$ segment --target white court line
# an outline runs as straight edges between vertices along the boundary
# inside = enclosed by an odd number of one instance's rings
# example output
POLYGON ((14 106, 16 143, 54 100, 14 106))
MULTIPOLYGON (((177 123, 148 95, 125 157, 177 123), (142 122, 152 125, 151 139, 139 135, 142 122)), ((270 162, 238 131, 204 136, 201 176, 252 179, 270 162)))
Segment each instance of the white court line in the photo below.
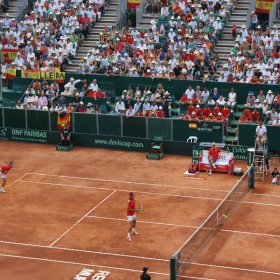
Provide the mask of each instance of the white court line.
POLYGON ((58 238, 48 247, 51 247, 56 243, 64 236, 73 228, 80 222, 88 215, 104 202, 116 192, 116 190, 114 190, 111 194, 106 197, 99 203, 87 213, 81 218, 71 227, 58 238))
POLYGON ((220 192, 224 192, 227 193, 230 191, 210 189, 199 188, 183 186, 168 185, 160 184, 156 184, 141 182, 132 182, 116 180, 103 179, 91 178, 77 177, 71 176, 57 175, 53 175, 38 173, 27 173, 31 175, 48 176, 53 177, 70 178, 83 180, 98 181, 106 182, 121 183, 126 184, 143 185, 154 186, 170 188, 177 188, 190 189, 206 191, 220 192))
POLYGON ((26 173, 20 177, 12 182, 12 183, 9 184, 5 187, 3 188, 5 189, 9 188, 11 186, 15 183, 19 181, 27 175, 29 174, 27 173, 26 173))
MULTIPOLYGON (((137 219, 137 223, 151 224, 158 225, 168 226, 179 227, 190 228, 197 229, 198 227, 199 226, 194 226, 182 225, 176 224, 164 223, 158 222, 146 221, 142 221, 137 219)), ((96 216, 87 216, 87 218, 91 218, 102 219, 111 220, 122 221, 127 222, 127 219, 115 218, 104 217, 96 216)))
MULTIPOLYGON (((114 253, 110 253, 95 251, 86 250, 67 248, 54 246, 52 247, 48 246, 31 244, 15 242, 4 241, 0 241, 0 243, 5 244, 20 245, 18 246, 32 247, 48 249, 53 249, 65 251, 70 251, 74 252, 87 253, 101 255, 111 256, 139 259, 149 260, 153 261, 166 262, 170 262, 170 260, 155 258, 131 255, 120 254, 114 253)), ((127 243, 126 239, 124 237, 124 242, 127 243)))
MULTIPOLYGON (((146 221, 137 220, 137 223, 150 224, 160 225, 167 226, 180 227, 187 228, 191 228, 195 229, 200 228, 195 226, 182 225, 176 224, 162 223, 158 222, 146 221)), ((263 233, 251 232, 238 231, 234 230, 230 230, 218 229, 221 231, 234 233, 252 235, 263 236, 272 237, 276 237, 280 238, 280 235, 267 234, 263 233)), ((87 216, 87 218, 105 219, 110 220, 122 221, 127 222, 127 219, 113 218, 104 217, 96 216, 87 216)))
MULTIPOLYGON (((194 196, 181 195, 173 194, 160 193, 152 192, 134 191, 135 193, 150 194, 156 195, 167 196, 178 197, 195 199, 210 200, 222 201, 222 199, 215 198, 211 198, 194 196)), ((99 190, 113 190, 111 189, 106 188, 90 187, 86 187, 78 185, 64 184, 53 183, 43 182, 39 182, 31 181, 21 180, 21 182, 31 183, 45 185, 51 185, 64 186, 76 188, 96 189, 99 190)), ((131 190, 132 189, 127 190, 121 189, 116 190, 119 192, 130 192, 131 190)))
MULTIPOLYGON (((32 260, 42 261, 49 262, 67 264, 76 265, 92 267, 117 270, 141 273, 142 271, 143 270, 138 270, 123 268, 106 266, 90 264, 85 263, 81 263, 65 261, 50 259, 42 258, 28 257, 15 255, 5 254, 0 254, 0 256, 6 257, 23 259, 32 260)), ((184 278, 189 278, 201 280, 213 280, 215 279, 197 277, 189 276, 181 276, 184 278)), ((152 271, 148 270, 153 274, 154 274, 166 276, 170 276, 170 274, 157 272, 152 271)))
POLYGON ((275 197, 280 198, 280 196, 278 195, 274 195, 264 194, 260 194, 254 193, 254 195, 263 196, 271 197, 275 197))
POLYGON ((233 267, 223 266, 207 264, 199 263, 194 263, 196 262, 192 263, 193 265, 204 266, 218 268, 233 270, 238 270, 250 272, 259 273, 275 275, 279 275, 280 277, 280 273, 267 271, 257 270, 243 268, 233 267))
POLYGON ((226 232, 237 233, 241 234, 254 235, 260 236, 275 237, 280 238, 280 235, 266 234, 262 233, 248 232, 241 231, 229 230, 220 229, 220 231, 226 232))

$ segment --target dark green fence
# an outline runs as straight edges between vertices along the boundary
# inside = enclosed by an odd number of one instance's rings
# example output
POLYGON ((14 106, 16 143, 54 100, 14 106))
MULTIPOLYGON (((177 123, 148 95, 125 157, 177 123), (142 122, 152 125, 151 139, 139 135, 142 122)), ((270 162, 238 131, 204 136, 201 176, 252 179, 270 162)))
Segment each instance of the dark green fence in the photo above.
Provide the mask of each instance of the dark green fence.
MULTIPOLYGON (((162 136, 165 141, 177 141, 186 142, 190 136, 196 136, 198 142, 212 142, 214 141, 219 143, 223 142, 222 123, 216 122, 205 122, 201 123, 184 120, 154 118, 136 117, 130 117, 100 114, 71 113, 71 128, 74 133, 80 134, 103 135, 112 136, 131 137, 147 139, 152 139, 156 136, 162 136)), ((30 110, 23 110, 8 108, 2 108, 3 112, 4 120, 2 121, 3 127, 44 131, 50 131, 57 132, 57 122, 58 116, 57 112, 30 110)))
MULTIPOLYGON (((255 141, 256 137, 255 136, 257 125, 255 124, 239 124, 239 143, 241 146, 245 146, 254 147, 255 145, 255 141)), ((274 151, 280 151, 280 127, 275 127, 270 125, 266 125, 267 130, 268 148, 269 150, 274 151)))

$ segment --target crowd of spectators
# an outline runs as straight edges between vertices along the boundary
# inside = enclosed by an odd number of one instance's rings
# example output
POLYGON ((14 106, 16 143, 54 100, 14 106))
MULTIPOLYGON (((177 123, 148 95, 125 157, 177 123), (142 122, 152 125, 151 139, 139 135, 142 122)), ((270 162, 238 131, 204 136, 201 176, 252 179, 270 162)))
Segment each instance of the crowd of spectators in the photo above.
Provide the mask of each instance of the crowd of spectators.
MULTIPOLYGON (((54 0, 50 1, 38 0, 34 4, 33 11, 25 15, 24 20, 19 22, 7 13, 4 19, 0 20, 1 38, 1 49, 18 49, 18 53, 12 63, 13 67, 20 70, 22 69, 36 71, 54 71, 57 66, 62 72, 66 65, 71 63, 71 61, 76 54, 76 51, 82 44, 83 39, 87 37, 94 23, 100 19, 108 4, 107 0, 89 0, 84 4, 82 0, 54 0)), ((5 77, 6 70, 8 67, 7 60, 9 63, 9 53, 4 51, 1 66, 2 77, 5 77)))
POLYGON ((214 48, 217 42, 218 38, 222 36, 222 29, 228 17, 228 11, 233 4, 226 1, 222 5, 217 1, 202 1, 200 5, 197 0, 193 3, 189 0, 186 2, 181 0, 180 2, 175 1, 169 5, 166 0, 156 4, 148 3, 152 8, 152 12, 156 7, 160 15, 158 22, 152 19, 150 28, 139 30, 135 27, 129 29, 128 27, 118 30, 113 26, 110 30, 106 25, 100 35, 99 48, 90 50, 88 54, 80 62, 77 72, 85 75, 90 73, 105 74, 108 76, 113 76, 124 75, 136 77, 141 76, 155 78, 179 79, 196 80, 200 79, 205 71, 209 73, 204 78, 212 80, 216 78, 219 61, 218 53, 214 53, 214 48))

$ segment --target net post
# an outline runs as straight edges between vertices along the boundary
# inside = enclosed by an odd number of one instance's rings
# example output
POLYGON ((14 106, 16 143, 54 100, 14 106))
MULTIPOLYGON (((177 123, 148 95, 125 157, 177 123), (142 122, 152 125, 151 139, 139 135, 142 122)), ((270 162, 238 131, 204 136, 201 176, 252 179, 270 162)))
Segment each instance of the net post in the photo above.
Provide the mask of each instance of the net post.
POLYGON ((176 259, 173 255, 170 259, 170 280, 175 280, 177 279, 176 266, 176 259))
POLYGON ((255 177, 254 170, 254 165, 253 163, 250 167, 249 171, 248 172, 248 185, 249 189, 254 189, 254 182, 255 184, 254 175, 255 177))

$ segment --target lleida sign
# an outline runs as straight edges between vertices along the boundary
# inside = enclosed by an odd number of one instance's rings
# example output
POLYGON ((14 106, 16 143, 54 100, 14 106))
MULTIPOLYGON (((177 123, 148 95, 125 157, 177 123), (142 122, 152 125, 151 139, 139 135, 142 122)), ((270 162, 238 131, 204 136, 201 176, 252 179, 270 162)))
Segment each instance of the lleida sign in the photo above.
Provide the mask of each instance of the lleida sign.
POLYGON ((2 128, 1 130, 0 128, 0 140, 5 141, 18 141, 22 142, 39 143, 47 143, 47 131, 43 131, 29 130, 21 129, 2 128))

